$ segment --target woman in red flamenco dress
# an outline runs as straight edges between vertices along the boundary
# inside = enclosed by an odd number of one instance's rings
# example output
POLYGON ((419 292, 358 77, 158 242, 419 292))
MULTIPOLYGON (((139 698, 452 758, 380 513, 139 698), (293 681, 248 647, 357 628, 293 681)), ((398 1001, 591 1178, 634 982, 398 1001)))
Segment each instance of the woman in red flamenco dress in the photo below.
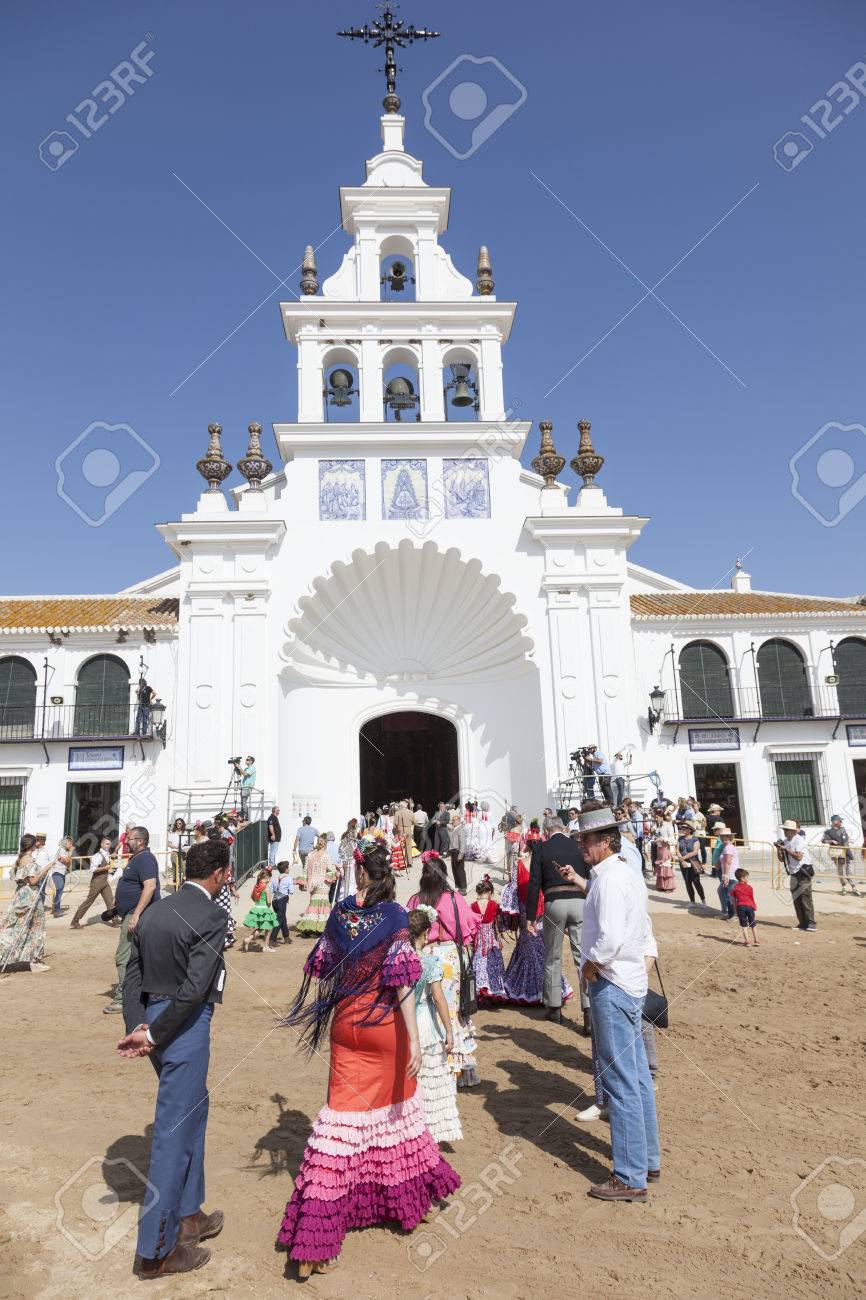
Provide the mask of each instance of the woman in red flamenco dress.
POLYGON ((384 844, 376 844, 356 854, 358 892, 334 906, 325 931, 306 961, 304 982, 285 1023, 302 1028, 301 1041, 314 1052, 330 1027, 331 1062, 327 1101, 315 1121, 276 1242, 297 1262, 300 1278, 335 1268, 346 1231, 392 1221, 411 1232, 428 1214, 433 1204, 458 1188, 461 1179, 442 1156, 427 1127, 423 1103, 416 1093, 416 1078, 421 1062, 413 989, 422 965, 409 939, 406 911, 394 902, 395 880, 384 844), (315 999, 306 1001, 313 981, 318 981, 315 999))

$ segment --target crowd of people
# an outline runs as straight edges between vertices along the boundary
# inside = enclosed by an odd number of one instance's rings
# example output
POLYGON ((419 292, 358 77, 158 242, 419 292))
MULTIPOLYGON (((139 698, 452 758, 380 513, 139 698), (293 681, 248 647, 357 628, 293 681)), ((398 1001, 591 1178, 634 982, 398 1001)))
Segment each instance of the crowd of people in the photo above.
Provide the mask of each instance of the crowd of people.
MULTIPOLYGON (((512 804, 495 824, 489 806, 469 800, 462 808, 440 803, 431 814, 408 798, 349 820, 340 838, 303 817, 288 847, 275 805, 266 824, 268 858, 256 869, 240 949, 270 953, 302 936, 311 941, 302 982, 284 1022, 311 1053, 330 1046, 328 1096, 315 1122, 277 1236, 303 1278, 335 1267, 348 1230, 393 1221, 409 1232, 436 1211, 460 1183, 446 1156, 463 1135, 459 1096, 483 1078, 476 1021, 480 1007, 538 1007, 555 1023, 576 996, 579 1028, 591 1041, 594 1098, 576 1119, 610 1123, 611 1177, 588 1190, 597 1199, 643 1201, 661 1176, 655 1094, 659 1085, 655 1027, 666 1024, 664 998, 648 989, 658 956, 648 909, 649 893, 675 891, 677 867, 690 906, 707 907, 702 877, 714 876, 721 919, 739 921, 744 945, 758 947, 756 899, 732 832, 716 803, 703 812, 696 798, 667 799, 661 789, 645 809, 612 784, 613 773, 575 807, 527 818, 512 804), (577 973, 576 990, 567 980, 561 959, 567 938, 577 973), (305 907, 290 925, 287 904, 298 890, 305 907), (410 877, 405 907, 395 901, 400 875, 410 877), (468 871, 472 863, 482 872, 469 899, 468 871)), ((115 990, 104 1012, 123 1014, 126 1032, 117 1049, 125 1057, 151 1056, 159 1081, 149 1176, 158 1209, 142 1207, 135 1268, 143 1279, 187 1272, 208 1262, 202 1242, 219 1234, 224 1215, 203 1209, 209 1025, 225 985, 225 951, 236 943, 234 845, 242 822, 232 813, 189 828, 178 817, 168 834, 175 891, 167 893, 145 826, 128 826, 115 846, 106 837, 91 858, 89 890, 69 923, 76 930, 98 900, 101 923, 117 929, 115 990)), ((0 929, 0 957, 44 971, 46 888, 53 882, 53 915, 58 917, 74 846, 68 838, 49 854, 44 836, 24 835, 15 869, 15 896, 0 929)), ((798 822, 786 820, 775 848, 788 875, 799 928, 815 931, 810 850, 798 822)), ((857 893, 846 832, 835 816, 824 836, 844 889, 857 893)))

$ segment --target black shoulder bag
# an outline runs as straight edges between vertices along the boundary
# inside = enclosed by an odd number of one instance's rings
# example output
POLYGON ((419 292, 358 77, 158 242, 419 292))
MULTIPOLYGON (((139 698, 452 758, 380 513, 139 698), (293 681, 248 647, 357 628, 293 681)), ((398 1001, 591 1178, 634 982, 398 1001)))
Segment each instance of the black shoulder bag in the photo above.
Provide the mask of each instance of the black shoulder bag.
POLYGON ((478 1009, 477 987, 475 973, 472 964, 467 958, 464 948, 462 932, 454 892, 451 890, 452 905, 454 910, 455 928, 455 940, 458 950, 460 975, 458 1004, 461 1019, 468 1020, 478 1009))
POLYGON ((668 1001, 664 992, 663 984, 657 959, 653 959, 661 990, 660 994, 649 988, 645 996, 642 1011, 642 1018, 657 1027, 667 1029, 669 1024, 668 1001))

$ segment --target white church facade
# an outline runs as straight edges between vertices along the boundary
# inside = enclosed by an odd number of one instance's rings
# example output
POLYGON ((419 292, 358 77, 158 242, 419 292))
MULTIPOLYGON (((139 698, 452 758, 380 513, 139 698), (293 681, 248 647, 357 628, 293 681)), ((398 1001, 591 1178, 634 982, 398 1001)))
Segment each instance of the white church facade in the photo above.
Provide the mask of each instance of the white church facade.
POLYGON ((300 298, 281 305, 287 344, 298 353, 298 419, 274 425, 278 468, 265 458, 256 424, 237 466, 247 483, 224 489, 230 469, 217 425, 198 468, 209 483, 193 511, 158 527, 176 563, 166 572, 111 596, 0 598, 0 850, 7 855, 23 827, 84 839, 98 816, 146 822, 162 845, 169 814, 203 816, 218 810, 233 756, 254 754, 262 805, 278 802, 288 825, 309 809, 320 829, 342 830, 348 817, 393 798, 487 800, 495 814, 512 802, 531 814, 560 799, 572 752, 594 742, 609 756, 620 750, 637 795, 697 793, 704 804, 716 799, 742 835, 768 841, 792 814, 816 832, 837 811, 858 843, 866 781, 866 605, 860 601, 757 592, 738 567, 729 590, 697 591, 633 563, 629 552, 649 522, 607 503, 587 422, 569 440, 580 491, 559 480, 566 463, 546 422, 531 471, 519 459, 539 435, 505 408, 502 362, 517 304, 498 299, 486 248, 471 279, 455 268, 440 242, 448 222, 450 191, 424 183, 421 163, 404 150, 404 118, 388 111, 381 118, 382 148, 367 162, 364 182, 340 189, 342 223, 350 244, 340 265, 320 282, 313 249, 304 258, 300 298), (142 672, 157 690, 164 709, 135 737, 135 687, 142 672))

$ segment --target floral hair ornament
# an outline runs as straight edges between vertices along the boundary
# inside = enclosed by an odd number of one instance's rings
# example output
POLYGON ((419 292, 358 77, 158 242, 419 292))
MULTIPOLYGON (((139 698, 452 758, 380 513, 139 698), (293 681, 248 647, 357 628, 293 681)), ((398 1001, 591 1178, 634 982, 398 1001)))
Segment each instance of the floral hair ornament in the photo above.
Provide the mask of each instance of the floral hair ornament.
POLYGON ((363 865, 364 860, 364 856, 362 852, 356 847, 353 851, 354 862, 358 865, 363 865))
POLYGON ((438 851, 434 850, 426 850, 421 855, 422 865, 432 861, 437 864, 442 865, 443 861, 438 851))
POLYGON ((418 903, 416 910, 423 912, 427 916, 431 923, 438 921, 438 914, 435 908, 428 904, 418 903))

